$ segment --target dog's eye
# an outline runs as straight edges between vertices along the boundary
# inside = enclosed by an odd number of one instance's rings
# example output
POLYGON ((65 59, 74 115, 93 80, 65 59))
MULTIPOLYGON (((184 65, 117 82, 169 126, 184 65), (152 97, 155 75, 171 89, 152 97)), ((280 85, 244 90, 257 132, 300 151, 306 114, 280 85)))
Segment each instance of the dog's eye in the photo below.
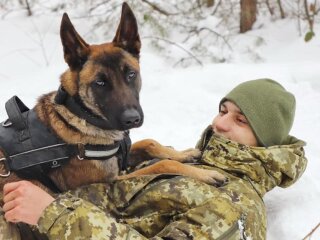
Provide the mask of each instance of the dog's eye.
POLYGON ((95 80, 95 83, 99 86, 105 86, 105 82, 106 83, 104 80, 98 79, 99 80, 95 80))
POLYGON ((134 71, 129 71, 127 75, 127 81, 129 82, 133 81, 136 77, 136 72, 134 71))

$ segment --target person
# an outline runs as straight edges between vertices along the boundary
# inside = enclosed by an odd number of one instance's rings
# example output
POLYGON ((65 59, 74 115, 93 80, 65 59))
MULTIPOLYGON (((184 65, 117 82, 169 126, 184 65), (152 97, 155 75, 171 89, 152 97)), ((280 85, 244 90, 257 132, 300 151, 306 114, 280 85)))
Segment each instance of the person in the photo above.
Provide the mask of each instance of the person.
POLYGON ((262 197, 276 186, 287 187, 296 182, 305 170, 307 162, 303 148, 305 143, 289 134, 295 116, 295 97, 277 82, 270 79, 259 79, 240 83, 220 101, 219 112, 210 126, 205 129, 196 147, 203 151, 198 167, 216 170, 228 177, 228 184, 217 187, 183 176, 171 176, 161 175, 143 176, 127 180, 118 181, 112 184, 93 184, 52 197, 31 183, 26 181, 7 184, 4 188, 4 208, 6 220, 12 222, 23 222, 34 225, 50 239, 229 239, 248 239, 259 240, 266 239, 266 210, 262 197))

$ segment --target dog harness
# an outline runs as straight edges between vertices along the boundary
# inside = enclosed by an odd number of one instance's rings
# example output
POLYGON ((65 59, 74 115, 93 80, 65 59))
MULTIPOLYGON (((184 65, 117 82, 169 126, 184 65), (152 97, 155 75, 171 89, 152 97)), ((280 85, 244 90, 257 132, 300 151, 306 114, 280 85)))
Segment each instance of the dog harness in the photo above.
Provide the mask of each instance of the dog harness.
POLYGON ((0 147, 5 157, 0 158, 0 163, 5 164, 6 173, 1 173, 0 177, 6 177, 10 175, 11 171, 15 172, 19 176, 26 179, 36 179, 53 191, 60 192, 57 187, 48 176, 48 172, 54 168, 60 167, 67 163, 71 157, 77 156, 79 160, 107 160, 116 155, 119 160, 119 168, 124 171, 127 167, 127 160, 131 143, 128 130, 125 132, 125 136, 123 140, 110 145, 72 144, 68 144, 58 137, 54 133, 50 128, 40 121, 34 109, 29 109, 16 95, 6 102, 5 107, 8 115, 8 119, 0 124, 0 147))

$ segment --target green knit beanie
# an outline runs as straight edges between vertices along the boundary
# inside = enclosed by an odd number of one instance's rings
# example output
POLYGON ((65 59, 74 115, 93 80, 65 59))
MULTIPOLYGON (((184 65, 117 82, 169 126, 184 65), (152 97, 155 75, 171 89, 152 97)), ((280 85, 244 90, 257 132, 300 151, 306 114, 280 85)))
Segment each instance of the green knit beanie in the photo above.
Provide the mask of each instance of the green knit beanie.
POLYGON ((295 97, 276 81, 269 79, 260 79, 256 80, 253 80, 241 83, 230 92, 221 100, 220 105, 228 99, 237 105, 246 117, 258 141, 259 145, 267 147, 269 146, 286 144, 287 139, 294 120, 295 110, 295 97))

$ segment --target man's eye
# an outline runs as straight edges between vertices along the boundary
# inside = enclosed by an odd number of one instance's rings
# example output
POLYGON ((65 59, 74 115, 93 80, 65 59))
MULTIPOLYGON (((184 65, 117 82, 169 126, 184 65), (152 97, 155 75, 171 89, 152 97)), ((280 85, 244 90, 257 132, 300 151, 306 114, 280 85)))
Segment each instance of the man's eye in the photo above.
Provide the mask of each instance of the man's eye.
POLYGON ((127 81, 130 82, 134 80, 135 80, 136 76, 136 72, 134 71, 129 71, 129 73, 127 75, 127 81))
POLYGON ((228 113, 227 112, 226 110, 220 110, 219 113, 222 117, 224 115, 228 113))
POLYGON ((95 83, 99 86, 105 86, 105 82, 106 83, 104 80, 98 79, 99 80, 95 80, 95 83))
POLYGON ((248 124, 247 120, 242 118, 239 118, 237 119, 238 121, 239 122, 243 124, 248 124))

